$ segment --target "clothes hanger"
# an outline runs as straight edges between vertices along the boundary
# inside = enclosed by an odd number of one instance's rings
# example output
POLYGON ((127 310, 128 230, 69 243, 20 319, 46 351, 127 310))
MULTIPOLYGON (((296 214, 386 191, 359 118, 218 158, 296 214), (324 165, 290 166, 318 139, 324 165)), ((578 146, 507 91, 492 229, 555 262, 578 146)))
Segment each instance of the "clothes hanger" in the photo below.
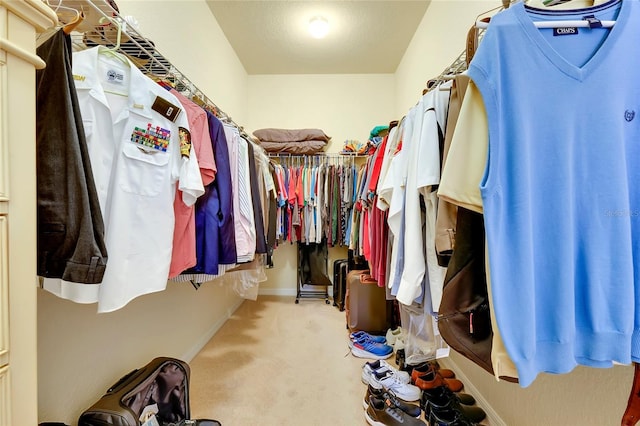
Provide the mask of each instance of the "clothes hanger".
POLYGON ((122 36, 122 32, 126 30, 126 22, 121 22, 117 19, 110 19, 103 16, 100 20, 101 24, 108 20, 113 24, 117 26, 117 31, 116 42, 113 47, 108 47, 101 44, 98 48, 98 54, 114 58, 118 60, 123 63, 126 67, 130 68, 130 63, 126 56, 118 52, 120 48, 122 36))
POLYGON ((62 0, 59 0, 58 5, 53 5, 47 0, 42 1, 57 14, 59 25, 37 35, 37 45, 38 47, 51 37, 62 28, 63 32, 68 35, 83 21, 85 17, 84 10, 80 10, 62 5, 62 0), (61 14, 60 11, 67 11, 72 12, 73 16, 70 18, 61 14))
POLYGON ((63 32, 68 35, 75 30, 75 29, 78 25, 82 23, 85 17, 84 11, 75 11, 78 12, 78 13, 74 19, 63 27, 63 32))
MULTIPOLYGON (((569 27, 594 28, 611 28, 615 25, 615 21, 601 21, 595 18, 588 19, 586 16, 583 20, 567 20, 545 21, 534 21, 533 23, 536 28, 562 28, 569 27)), ((475 28, 484 29, 488 28, 490 22, 486 22, 477 19, 476 21, 475 28)), ((554 5, 560 4, 562 3, 554 3, 554 5)), ((567 3, 565 1, 561 4, 567 3)))

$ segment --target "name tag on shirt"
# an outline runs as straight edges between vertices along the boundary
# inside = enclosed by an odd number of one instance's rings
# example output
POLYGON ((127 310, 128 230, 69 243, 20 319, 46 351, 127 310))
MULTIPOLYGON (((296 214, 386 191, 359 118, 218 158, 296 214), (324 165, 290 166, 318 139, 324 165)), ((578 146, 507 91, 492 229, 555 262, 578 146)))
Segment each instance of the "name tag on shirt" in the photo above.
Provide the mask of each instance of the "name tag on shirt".
POLYGON ((151 108, 173 122, 175 122, 181 112, 181 108, 171 103, 165 99, 157 96, 151 108))

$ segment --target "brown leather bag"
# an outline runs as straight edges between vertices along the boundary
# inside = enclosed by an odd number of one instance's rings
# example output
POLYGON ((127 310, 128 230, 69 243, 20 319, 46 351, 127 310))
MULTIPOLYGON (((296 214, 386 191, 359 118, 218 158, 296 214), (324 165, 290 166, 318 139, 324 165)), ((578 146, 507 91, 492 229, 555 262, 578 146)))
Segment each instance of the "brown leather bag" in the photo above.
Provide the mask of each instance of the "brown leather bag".
POLYGON ((460 207, 457 214, 457 225, 455 245, 445 279, 442 299, 438 314, 438 327, 442 337, 449 346, 493 375, 491 357, 492 335, 487 288, 485 264, 485 235, 482 215, 460 207))
POLYGON ((157 408, 156 418, 161 426, 178 423, 190 419, 189 396, 189 378, 190 370, 187 363, 177 359, 165 357, 160 357, 154 359, 142 368, 131 371, 112 386, 107 391, 96 403, 82 413, 78 422, 78 426, 114 425, 123 426, 140 426, 140 415, 146 408, 155 404, 157 408))

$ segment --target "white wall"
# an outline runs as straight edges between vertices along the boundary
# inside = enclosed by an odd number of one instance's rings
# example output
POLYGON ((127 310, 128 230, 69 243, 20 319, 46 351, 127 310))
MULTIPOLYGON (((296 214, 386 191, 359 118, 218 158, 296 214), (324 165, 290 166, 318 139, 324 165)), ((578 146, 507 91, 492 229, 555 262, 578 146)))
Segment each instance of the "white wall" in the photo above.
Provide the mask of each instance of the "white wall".
MULTIPOLYGON (((189 361, 233 312, 242 301, 232 290, 215 283, 205 283, 197 292, 189 283, 169 285, 166 291, 138 298, 119 311, 107 314, 96 314, 96 305, 80 305, 60 299, 42 290, 38 293, 38 341, 39 421, 62 421, 72 425, 76 424, 79 414, 101 396, 120 376, 158 356, 172 356, 189 361)), ((247 75, 203 0, 177 1, 143 1, 117 0, 122 15, 134 15, 140 23, 142 34, 154 41, 158 50, 166 57, 224 111, 230 114, 239 125, 246 119, 247 89, 247 75), (167 28, 166 23, 177 22, 174 27, 167 28)))
POLYGON ((465 48, 467 32, 475 22, 476 17, 481 13, 501 5, 499 1, 469 0, 432 0, 426 13, 422 20, 395 73, 396 81, 396 111, 398 115, 403 115, 418 101, 428 80, 436 77, 454 61, 465 48))
MULTIPOLYGON (((596 426, 619 425, 630 392, 633 368, 627 366, 619 366, 609 369, 578 368, 571 374, 556 376, 542 374, 529 388, 523 389, 516 385, 505 382, 496 382, 493 377, 462 356, 452 352, 449 364, 467 377, 466 384, 472 384, 477 390, 476 396, 481 395, 508 426, 574 426, 591 425, 596 426)), ((480 13, 500 5, 498 1, 433 0, 396 72, 397 104, 397 114, 404 114, 418 99, 427 80, 436 76, 448 66, 464 50, 467 31, 480 13)))
MULTIPOLYGON (((369 74, 365 75, 259 75, 249 76, 248 127, 251 131, 265 127, 288 128, 320 128, 333 138, 327 148, 327 152, 339 152, 345 139, 367 140, 371 129, 377 125, 384 125, 395 119, 395 80, 393 74, 369 74)), ((261 283, 260 290, 262 294, 296 294, 296 246, 286 243, 276 249, 274 255, 274 268, 267 271, 268 282, 261 283)), ((329 273, 332 274, 332 260, 347 257, 346 248, 331 248, 329 252, 329 273)))

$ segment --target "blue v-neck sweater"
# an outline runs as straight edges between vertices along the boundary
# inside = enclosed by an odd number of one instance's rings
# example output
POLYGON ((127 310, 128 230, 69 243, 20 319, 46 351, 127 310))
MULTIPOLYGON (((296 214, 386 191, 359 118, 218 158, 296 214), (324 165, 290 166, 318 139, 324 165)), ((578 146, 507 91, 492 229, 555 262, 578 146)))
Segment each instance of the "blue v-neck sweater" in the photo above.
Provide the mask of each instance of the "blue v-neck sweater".
POLYGON ((468 72, 483 96, 489 127, 489 152, 486 173, 481 183, 492 280, 493 306, 506 349, 516 365, 522 387, 529 386, 539 372, 567 373, 577 365, 608 367, 614 362, 640 361, 640 5, 637 0, 614 0, 599 6, 580 10, 547 12, 517 4, 494 17, 468 72), (532 20, 578 20, 593 14, 597 19, 617 21, 612 29, 592 28, 537 29, 532 20))

